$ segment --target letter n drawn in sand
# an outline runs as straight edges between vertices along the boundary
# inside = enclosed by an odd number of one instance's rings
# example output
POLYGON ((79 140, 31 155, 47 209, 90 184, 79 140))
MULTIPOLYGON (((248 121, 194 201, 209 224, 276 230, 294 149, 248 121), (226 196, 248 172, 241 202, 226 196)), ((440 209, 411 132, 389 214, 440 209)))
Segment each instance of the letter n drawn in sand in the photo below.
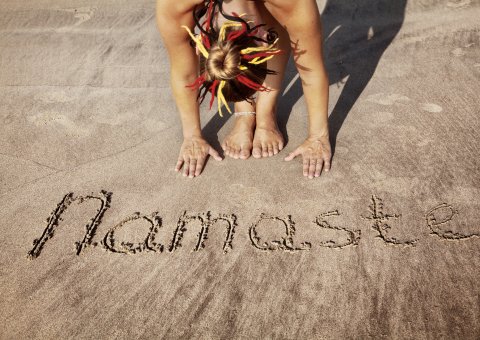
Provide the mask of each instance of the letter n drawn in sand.
POLYGON ((101 242, 105 249, 115 253, 134 254, 145 251, 163 252, 164 248, 163 244, 156 243, 155 238, 162 225, 161 218, 156 211, 149 216, 141 215, 138 211, 131 216, 128 217, 110 229, 106 234, 101 242), (122 242, 118 246, 115 237, 115 232, 117 231, 129 223, 140 219, 150 224, 149 232, 143 242, 136 244, 129 242, 122 242))
POLYGON ((311 243, 307 242, 303 242, 299 248, 294 245, 293 237, 295 233, 295 224, 290 215, 286 216, 285 218, 281 218, 273 216, 266 215, 265 213, 262 213, 259 219, 256 223, 252 224, 249 230, 249 235, 253 246, 258 249, 265 251, 270 251, 281 250, 295 252, 293 251, 306 250, 311 250, 311 243), (261 239, 258 234, 257 228, 261 225, 262 221, 267 221, 272 220, 277 222, 281 224, 285 229, 285 236, 281 237, 281 240, 273 240, 268 243, 267 242, 261 243, 260 241, 261 239))
POLYGON ((480 233, 472 233, 466 234, 445 229, 455 216, 459 214, 458 210, 454 209, 453 206, 446 203, 442 203, 437 206, 433 208, 426 214, 426 218, 427 224, 431 231, 430 234, 435 235, 441 238, 451 240, 459 240, 468 239, 474 237, 480 237, 480 233))
POLYGON ((33 243, 33 248, 28 253, 28 257, 32 259, 37 258, 41 253, 47 241, 53 237, 56 229, 62 220, 62 215, 71 204, 75 201, 77 201, 79 205, 87 200, 97 200, 101 203, 95 215, 86 225, 86 232, 82 241, 75 243, 76 247, 76 254, 79 255, 86 247, 90 245, 97 228, 100 224, 104 214, 110 206, 112 193, 103 190, 96 196, 92 194, 91 195, 75 197, 73 193, 69 193, 64 196, 62 200, 52 212, 47 221, 47 226, 39 239, 35 239, 33 243))
POLYGON ((315 220, 314 223, 322 228, 331 229, 345 232, 347 235, 347 243, 340 244, 333 240, 324 241, 320 243, 321 246, 331 248, 343 248, 349 246, 357 246, 359 242, 361 235, 361 230, 354 230, 354 231, 344 228, 330 225, 330 223, 325 220, 325 218, 335 216, 340 216, 338 210, 335 210, 320 214, 315 220))
POLYGON ((227 226, 226 231, 227 229, 226 238, 223 247, 223 252, 225 253, 229 252, 232 248, 233 237, 237 226, 237 218, 235 214, 227 215, 218 215, 218 217, 212 219, 210 211, 193 215, 188 215, 185 210, 178 221, 169 250, 171 253, 181 247, 181 242, 187 229, 187 225, 191 222, 196 221, 200 222, 201 226, 196 245, 193 250, 196 251, 205 248, 205 241, 208 237, 209 229, 218 222, 226 222, 227 226))

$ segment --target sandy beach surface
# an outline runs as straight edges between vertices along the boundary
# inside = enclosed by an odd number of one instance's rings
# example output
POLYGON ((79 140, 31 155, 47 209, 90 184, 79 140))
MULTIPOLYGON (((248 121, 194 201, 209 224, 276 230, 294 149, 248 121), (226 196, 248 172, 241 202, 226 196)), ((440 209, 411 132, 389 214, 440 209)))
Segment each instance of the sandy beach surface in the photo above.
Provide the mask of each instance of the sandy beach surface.
MULTIPOLYGON (((169 66, 165 49, 155 26, 155 1, 93 0, 0 1, 0 339, 476 339, 480 339, 480 21, 480 3, 476 0, 402 0, 318 1, 323 18, 326 62, 330 78, 330 125, 334 149, 331 172, 311 181, 302 176, 301 159, 284 163, 283 158, 306 138, 307 112, 298 77, 293 64, 289 64, 284 93, 279 103, 279 124, 289 143, 277 157, 263 159, 208 161, 202 176, 190 180, 173 171, 183 136, 169 84, 169 66)), ((205 136, 217 149, 234 122, 201 105, 205 136)))

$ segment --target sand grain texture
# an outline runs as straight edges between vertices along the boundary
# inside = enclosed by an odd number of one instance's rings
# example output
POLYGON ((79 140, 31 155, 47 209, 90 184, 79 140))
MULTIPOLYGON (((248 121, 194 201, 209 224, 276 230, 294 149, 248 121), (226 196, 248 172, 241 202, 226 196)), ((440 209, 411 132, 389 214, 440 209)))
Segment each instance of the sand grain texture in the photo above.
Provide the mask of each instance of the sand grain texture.
MULTIPOLYGON (((331 82, 331 132, 335 148, 331 172, 311 181, 302 178, 300 159, 286 164, 282 158, 306 137, 306 109, 298 76, 290 63, 285 82, 286 91, 279 104, 280 126, 289 143, 279 156, 265 160, 208 162, 203 175, 191 181, 173 171, 182 135, 170 87, 166 53, 155 26, 154 1, 4 1, 0 4, 0 339, 179 339, 364 339, 368 338, 473 339, 480 338, 480 159, 480 98, 480 6, 478 1, 376 1, 372 0, 319 2, 324 22, 326 60, 331 82)), ((201 107, 206 138, 217 148, 234 120, 222 117, 201 107)))

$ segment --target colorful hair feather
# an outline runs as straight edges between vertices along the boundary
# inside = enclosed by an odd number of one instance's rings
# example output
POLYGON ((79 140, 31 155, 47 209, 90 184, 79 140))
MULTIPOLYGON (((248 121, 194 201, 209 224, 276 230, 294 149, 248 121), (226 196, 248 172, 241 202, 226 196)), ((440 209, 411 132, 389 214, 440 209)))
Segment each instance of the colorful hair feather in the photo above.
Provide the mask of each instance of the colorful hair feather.
MULTIPOLYGON (((257 36, 259 29, 266 24, 261 24, 251 27, 252 21, 243 20, 244 14, 239 15, 234 12, 230 15, 224 12, 223 7, 223 0, 206 0, 200 9, 195 8, 194 13, 194 19, 196 26, 200 31, 200 35, 194 35, 188 26, 181 26, 186 30, 199 51, 205 59, 209 58, 209 50, 215 43, 231 41, 240 43, 247 39, 268 44, 267 46, 248 47, 241 50, 241 61, 238 67, 241 72, 235 78, 238 82, 251 89, 257 91, 270 91, 270 89, 256 82, 245 75, 245 71, 249 70, 249 65, 259 65, 265 63, 276 55, 283 53, 281 50, 275 47, 278 41, 276 34, 272 29, 268 31, 267 40, 257 36), (227 20, 220 28, 217 32, 214 27, 214 14, 217 9, 227 20), (205 15, 205 21, 200 25, 201 18, 205 15), (228 32, 229 28, 236 28, 228 32)), ((199 76, 193 83, 187 86, 195 90, 200 90, 198 94, 198 99, 202 102, 208 92, 211 94, 210 109, 212 108, 215 96, 217 97, 219 114, 223 117, 222 108, 223 104, 231 114, 231 112, 223 92, 227 80, 215 80, 209 84, 206 80, 208 76, 204 73, 199 76)), ((275 74, 276 72, 266 69, 267 74, 275 74)))

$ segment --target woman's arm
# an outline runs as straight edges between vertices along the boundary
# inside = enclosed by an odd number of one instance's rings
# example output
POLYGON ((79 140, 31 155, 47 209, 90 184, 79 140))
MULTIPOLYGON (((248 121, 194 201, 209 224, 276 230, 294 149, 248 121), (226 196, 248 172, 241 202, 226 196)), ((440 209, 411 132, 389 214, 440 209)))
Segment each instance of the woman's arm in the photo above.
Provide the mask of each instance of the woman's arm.
POLYGON ((184 136, 186 137, 195 135, 200 137, 201 131, 199 113, 199 109, 197 101, 197 91, 187 88, 186 85, 193 83, 198 75, 198 57, 190 44, 190 38, 187 32, 180 26, 185 25, 192 28, 194 24, 191 12, 180 13, 172 1, 166 0, 157 0, 157 24, 169 56, 170 61, 171 79, 171 86, 180 115, 182 123, 184 136))
POLYGON ((198 176, 203 168, 206 158, 209 154, 217 160, 222 160, 218 154, 203 138, 201 132, 200 114, 197 99, 198 92, 186 86, 194 82, 198 75, 199 61, 194 49, 190 46, 190 38, 187 32, 180 27, 184 25, 193 29, 194 23, 192 15, 193 5, 187 5, 187 1, 157 0, 157 24, 162 37, 170 59, 171 81, 172 90, 181 119, 184 139, 176 167, 178 172, 184 164, 184 175, 191 177, 198 176))
POLYGON ((328 106, 329 86, 328 77, 324 66, 322 44, 322 33, 319 9, 315 0, 266 0, 265 6, 272 14, 287 30, 290 37, 292 50, 297 68, 300 76, 307 106, 309 123, 308 137, 304 143, 284 159, 289 160, 301 154, 303 158, 303 165, 304 175, 319 177, 322 167, 327 171, 330 169, 331 149, 329 141, 328 120, 328 106))

